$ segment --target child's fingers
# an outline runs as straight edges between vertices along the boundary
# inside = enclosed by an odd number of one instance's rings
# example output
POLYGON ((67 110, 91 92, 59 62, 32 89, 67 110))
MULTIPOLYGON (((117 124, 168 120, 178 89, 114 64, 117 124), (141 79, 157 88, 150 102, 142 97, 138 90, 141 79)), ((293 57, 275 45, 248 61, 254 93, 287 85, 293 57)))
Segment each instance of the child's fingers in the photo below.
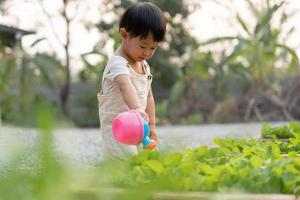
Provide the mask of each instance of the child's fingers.
POLYGON ((141 116, 145 121, 149 122, 149 117, 147 113, 143 110, 140 108, 136 108, 138 109, 135 109, 141 116))
POLYGON ((147 113, 143 111, 140 111, 141 116, 145 119, 144 120, 148 122, 149 121, 149 117, 147 113))
POLYGON ((149 122, 149 117, 147 113, 143 113, 143 117, 145 120, 145 121, 149 122))
POLYGON ((158 137, 156 133, 154 132, 150 132, 150 137, 156 141, 158 140, 158 137))

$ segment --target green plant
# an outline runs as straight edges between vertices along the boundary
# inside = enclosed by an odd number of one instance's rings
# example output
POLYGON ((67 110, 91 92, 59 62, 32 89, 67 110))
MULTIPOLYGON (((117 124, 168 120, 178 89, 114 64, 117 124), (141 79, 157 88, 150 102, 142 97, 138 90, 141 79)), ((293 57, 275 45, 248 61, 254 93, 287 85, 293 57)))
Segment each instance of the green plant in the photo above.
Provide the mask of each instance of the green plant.
POLYGON ((282 160, 280 145, 269 141, 265 142, 261 142, 254 139, 227 139, 215 139, 215 147, 201 146, 193 150, 185 147, 184 152, 173 152, 165 154, 161 154, 157 152, 144 151, 130 159, 124 172, 120 179, 125 186, 135 187, 150 188, 154 191, 202 191, 217 192, 234 191, 256 193, 288 193, 293 194, 295 189, 299 187, 300 165, 300 159, 295 153, 290 152, 286 158, 282 160))
POLYGON ((300 124, 296 122, 292 122, 287 125, 279 127, 270 127, 269 124, 264 124, 261 133, 262 138, 270 138, 277 139, 277 138, 281 139, 285 139, 297 137, 299 138, 300 136, 300 124))

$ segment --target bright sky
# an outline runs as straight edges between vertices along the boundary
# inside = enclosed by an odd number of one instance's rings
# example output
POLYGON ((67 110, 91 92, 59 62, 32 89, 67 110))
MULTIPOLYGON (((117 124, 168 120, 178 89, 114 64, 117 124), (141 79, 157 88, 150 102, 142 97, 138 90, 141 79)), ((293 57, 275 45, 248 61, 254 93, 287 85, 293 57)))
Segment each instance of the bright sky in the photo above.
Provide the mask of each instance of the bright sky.
MULTIPOLYGON (((55 52, 59 58, 64 59, 64 50, 57 41, 51 29, 51 25, 43 13, 41 8, 38 3, 39 0, 9 0, 5 6, 7 15, 0 17, 0 23, 18 27, 27 30, 32 30, 37 31, 37 34, 24 37, 23 44, 26 50, 33 53, 42 51, 55 52), (48 42, 44 41, 33 47, 29 47, 35 40, 44 37, 48 38, 48 42)), ((232 35, 239 33, 243 34, 242 30, 233 19, 238 12, 246 22, 254 23, 253 17, 250 13, 245 0, 219 0, 222 4, 222 6, 211 0, 197 1, 200 2, 200 8, 191 15, 189 19, 190 24, 186 27, 201 41, 217 36, 232 35)), ((86 0, 79 4, 75 20, 71 26, 71 45, 70 52, 72 60, 71 65, 74 73, 83 66, 80 60, 80 54, 89 52, 101 36, 97 29, 90 25, 96 24, 99 20, 101 16, 100 6, 102 1, 86 0), (82 25, 82 21, 91 28, 88 30, 82 25)), ((61 0, 43 0, 47 12, 51 14, 51 18, 53 26, 60 40, 64 41, 65 28, 63 19, 59 16, 58 9, 62 8, 61 0)), ((300 28, 299 24, 300 12, 297 12, 283 28, 283 31, 287 31, 291 27, 295 27, 295 32, 292 37, 288 38, 287 43, 292 47, 297 49, 300 56, 300 28)), ((289 13, 300 9, 300 0, 289 0, 285 10, 289 13)), ((74 16, 75 6, 70 6, 68 11, 71 16, 74 16)), ((98 57, 90 57, 91 62, 97 61, 98 57)), ((251 0, 254 2, 262 2, 262 0, 251 0)), ((272 0, 278 3, 279 0, 272 0)))
MULTIPOLYGON (((222 4, 221 6, 215 2, 217 1, 205 0, 200 3, 201 4, 201 8, 190 16, 191 30, 193 34, 202 40, 208 39, 217 36, 221 36, 234 34, 239 33, 243 34, 244 32, 241 27, 235 20, 237 12, 244 20, 248 24, 250 22, 253 28, 255 26, 253 17, 249 9, 245 0, 219 0, 222 4)), ((299 21, 300 17, 300 0, 287 0, 288 4, 285 5, 284 11, 290 14, 290 13, 295 12, 294 16, 290 18, 283 28, 283 33, 288 31, 291 27, 295 27, 295 31, 292 37, 288 38, 287 43, 292 47, 297 48, 299 56, 300 54, 300 37, 299 39, 300 31, 300 25, 299 21)), ((278 25, 280 15, 275 15, 274 26, 278 25)), ((256 6, 261 2, 265 2, 265 0, 251 0, 256 6)), ((271 0, 271 2, 280 2, 283 0, 271 0)))
MULTIPOLYGON (((25 2, 24 0, 9 0, 5 7, 8 15, 0 17, 0 23, 12 26, 15 26, 22 29, 36 31, 37 33, 33 35, 29 35, 23 38, 23 45, 26 50, 31 53, 38 52, 55 52, 60 59, 63 59, 65 55, 64 50, 57 39, 51 28, 52 25, 57 34, 60 41, 65 41, 65 33, 66 31, 64 22, 59 13, 58 10, 62 8, 61 0, 43 0, 44 7, 51 16, 53 26, 43 12, 38 2, 40 0, 29 0, 25 2), (34 47, 30 47, 33 42, 39 38, 42 38, 45 37, 49 40, 44 40, 34 47)), ((74 73, 83 66, 80 60, 81 54, 91 51, 101 35, 97 29, 92 26, 99 21, 101 13, 99 11, 100 1, 90 0, 85 0, 84 3, 79 3, 78 11, 75 19, 71 25, 71 44, 70 48, 71 62, 71 66, 74 73), (85 28, 82 22, 91 27, 89 30, 85 28)), ((68 12, 70 16, 74 16, 74 6, 70 6, 68 12)))

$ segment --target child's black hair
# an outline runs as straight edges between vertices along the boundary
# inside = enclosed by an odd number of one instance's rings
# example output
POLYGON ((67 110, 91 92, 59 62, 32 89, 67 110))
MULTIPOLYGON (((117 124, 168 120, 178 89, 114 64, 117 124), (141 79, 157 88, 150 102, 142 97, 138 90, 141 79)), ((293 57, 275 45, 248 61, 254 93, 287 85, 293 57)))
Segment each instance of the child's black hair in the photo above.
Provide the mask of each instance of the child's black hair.
POLYGON ((131 37, 135 37, 139 36, 142 38, 146 38, 150 32, 152 33, 154 41, 160 42, 164 39, 166 31, 166 19, 163 13, 160 8, 153 4, 148 2, 139 2, 128 7, 122 17, 120 21, 119 28, 125 28, 129 33, 131 37))

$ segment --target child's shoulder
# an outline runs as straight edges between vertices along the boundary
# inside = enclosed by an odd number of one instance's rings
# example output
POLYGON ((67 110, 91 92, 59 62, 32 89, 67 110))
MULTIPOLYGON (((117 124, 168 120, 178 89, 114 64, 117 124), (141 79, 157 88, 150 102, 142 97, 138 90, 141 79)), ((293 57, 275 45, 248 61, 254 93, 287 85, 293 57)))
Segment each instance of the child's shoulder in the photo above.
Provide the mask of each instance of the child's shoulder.
POLYGON ((124 57, 116 55, 111 55, 113 56, 110 56, 108 60, 107 65, 111 65, 115 66, 116 65, 123 66, 127 66, 128 62, 124 57))
POLYGON ((104 73, 107 79, 114 80, 115 77, 121 74, 131 75, 130 74, 128 66, 128 62, 124 57, 113 55, 114 56, 110 56, 107 63, 104 73))

